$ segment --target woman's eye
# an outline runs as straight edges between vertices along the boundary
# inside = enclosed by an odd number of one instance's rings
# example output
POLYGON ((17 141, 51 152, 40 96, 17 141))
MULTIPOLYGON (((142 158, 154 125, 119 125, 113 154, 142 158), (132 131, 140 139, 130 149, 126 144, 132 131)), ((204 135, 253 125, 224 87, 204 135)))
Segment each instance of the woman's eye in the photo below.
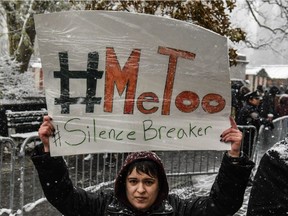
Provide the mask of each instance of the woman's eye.
POLYGON ((154 181, 146 181, 146 185, 150 186, 154 184, 154 181))
POLYGON ((131 180, 133 179, 129 180, 129 183, 132 184, 137 184, 137 180, 131 180))

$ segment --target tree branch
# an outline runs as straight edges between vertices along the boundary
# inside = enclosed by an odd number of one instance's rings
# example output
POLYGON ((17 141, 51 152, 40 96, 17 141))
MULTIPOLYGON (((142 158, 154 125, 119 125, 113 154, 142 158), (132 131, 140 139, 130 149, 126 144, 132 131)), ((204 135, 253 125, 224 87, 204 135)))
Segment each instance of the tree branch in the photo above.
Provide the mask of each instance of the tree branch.
MULTIPOLYGON (((261 27, 268 30, 274 34, 277 34, 277 32, 280 32, 284 34, 285 36, 286 34, 287 36, 288 32, 286 32, 286 30, 279 28, 274 28, 274 29, 266 25, 263 25, 258 19, 255 13, 254 14, 254 9, 252 8, 251 3, 249 0, 246 0, 247 5, 254 19, 259 26, 260 27, 261 27)), ((268 1, 264 1, 262 2, 266 2, 268 1)))
POLYGON ((30 17, 32 13, 31 14, 33 3, 34 5, 34 0, 32 0, 30 3, 29 10, 28 8, 28 13, 26 14, 24 22, 22 28, 21 33, 21 37, 19 41, 18 46, 15 52, 15 57, 18 53, 19 55, 19 51, 22 44, 24 40, 24 36, 26 35, 26 27, 28 20, 30 17))

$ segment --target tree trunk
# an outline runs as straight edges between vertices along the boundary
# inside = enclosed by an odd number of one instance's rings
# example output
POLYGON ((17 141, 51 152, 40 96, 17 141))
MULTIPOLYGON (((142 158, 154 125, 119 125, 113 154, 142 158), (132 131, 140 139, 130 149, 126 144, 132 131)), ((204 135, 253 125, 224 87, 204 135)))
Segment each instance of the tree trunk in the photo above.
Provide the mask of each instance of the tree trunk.
POLYGON ((21 1, 13 4, 8 2, 2 2, 3 8, 5 9, 7 16, 8 37, 9 43, 9 55, 17 60, 16 61, 21 63, 20 69, 21 73, 27 71, 30 59, 33 52, 33 48, 36 34, 34 24, 33 18, 30 16, 27 21, 26 26, 23 26, 24 23, 22 19, 17 19, 17 16, 19 16, 19 8, 23 3, 21 1), (22 41, 20 40, 23 36, 22 41))

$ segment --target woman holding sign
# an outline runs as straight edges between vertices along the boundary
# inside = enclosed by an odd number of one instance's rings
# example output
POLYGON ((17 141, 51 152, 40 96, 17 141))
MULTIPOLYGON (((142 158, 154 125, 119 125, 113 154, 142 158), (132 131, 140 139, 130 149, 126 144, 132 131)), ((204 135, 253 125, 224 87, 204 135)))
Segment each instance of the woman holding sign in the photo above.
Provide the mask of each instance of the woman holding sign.
POLYGON ((236 124, 232 118, 230 118, 232 127, 224 131, 221 135, 222 142, 231 142, 231 149, 225 153, 219 173, 213 185, 209 196, 187 199, 181 199, 176 195, 169 194, 169 189, 166 174, 160 158, 154 152, 137 152, 129 154, 116 179, 114 191, 103 191, 95 193, 88 192, 80 188, 74 187, 69 177, 68 170, 62 157, 51 157, 49 153, 49 136, 53 135, 54 129, 49 117, 45 116, 44 121, 39 130, 39 135, 43 144, 36 147, 32 157, 33 162, 38 172, 41 184, 47 200, 64 215, 102 216, 107 215, 136 215, 140 216, 149 215, 186 216, 190 215, 194 216, 199 215, 216 216, 233 215, 241 207, 245 190, 250 174, 251 170, 254 166, 253 162, 249 161, 247 157, 241 154, 240 150, 242 134, 237 128, 236 124))

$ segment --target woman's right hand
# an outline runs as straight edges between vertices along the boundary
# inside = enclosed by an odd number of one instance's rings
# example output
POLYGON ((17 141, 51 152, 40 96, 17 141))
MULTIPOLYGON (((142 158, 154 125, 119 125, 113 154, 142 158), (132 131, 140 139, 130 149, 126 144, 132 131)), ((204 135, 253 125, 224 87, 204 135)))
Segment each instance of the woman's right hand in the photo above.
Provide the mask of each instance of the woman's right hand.
POLYGON ((40 127, 38 131, 39 138, 40 138, 44 146, 44 152, 48 152, 50 151, 49 144, 49 137, 54 135, 55 129, 51 121, 53 119, 49 116, 44 116, 43 121, 43 122, 40 127))

